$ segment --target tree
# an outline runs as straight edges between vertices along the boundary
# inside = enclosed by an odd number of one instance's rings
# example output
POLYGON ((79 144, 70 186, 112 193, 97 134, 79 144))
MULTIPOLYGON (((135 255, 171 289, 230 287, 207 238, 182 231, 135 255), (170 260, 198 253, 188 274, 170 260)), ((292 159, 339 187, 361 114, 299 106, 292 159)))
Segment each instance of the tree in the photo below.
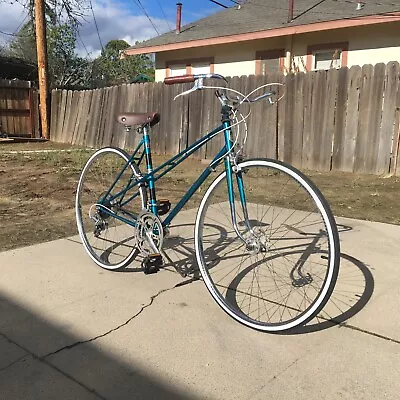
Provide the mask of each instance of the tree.
POLYGON ((154 80, 154 67, 152 59, 148 55, 128 56, 123 56, 123 51, 131 46, 124 40, 112 40, 107 43, 99 57, 94 62, 94 75, 97 86, 107 86, 133 82, 135 78, 138 74, 144 74, 149 76, 154 80))
MULTIPOLYGON (((47 23, 47 46, 48 58, 49 84, 50 88, 75 87, 90 87, 91 81, 92 63, 75 55, 76 37, 76 26, 72 23, 66 23, 57 24, 47 23)), ((34 24, 30 21, 23 25, 9 46, 8 51, 9 56, 20 58, 33 63, 37 64, 36 43, 34 24)))
POLYGON ((75 52, 76 42, 76 30, 74 26, 68 23, 49 27, 47 34, 48 62, 49 67, 50 83, 50 87, 74 87, 81 86, 88 87, 90 84, 92 67, 90 62, 77 56, 75 52))

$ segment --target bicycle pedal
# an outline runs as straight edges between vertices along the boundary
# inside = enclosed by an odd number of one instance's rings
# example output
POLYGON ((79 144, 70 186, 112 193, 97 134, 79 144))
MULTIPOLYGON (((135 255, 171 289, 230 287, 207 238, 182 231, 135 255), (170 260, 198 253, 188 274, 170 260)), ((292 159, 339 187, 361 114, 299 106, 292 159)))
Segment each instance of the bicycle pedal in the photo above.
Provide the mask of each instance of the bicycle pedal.
POLYGON ((157 207, 158 215, 165 215, 170 210, 171 206, 171 205, 170 201, 166 199, 161 199, 163 200, 157 200, 157 207))
POLYGON ((152 274, 158 272, 161 267, 162 267, 163 263, 163 259, 161 255, 162 254, 152 254, 145 257, 142 262, 142 267, 143 269, 145 274, 152 274))

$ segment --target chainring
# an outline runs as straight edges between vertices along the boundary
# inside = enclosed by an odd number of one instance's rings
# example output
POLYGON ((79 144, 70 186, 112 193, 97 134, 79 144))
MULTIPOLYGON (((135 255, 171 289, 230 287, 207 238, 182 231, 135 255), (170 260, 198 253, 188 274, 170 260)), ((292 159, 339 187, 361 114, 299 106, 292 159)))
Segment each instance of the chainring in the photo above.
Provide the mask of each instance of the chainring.
POLYGON ((160 253, 163 245, 164 234, 162 224, 159 218, 155 215, 150 212, 144 211, 138 216, 136 224, 136 233, 135 231, 137 247, 144 257, 155 253, 160 253))

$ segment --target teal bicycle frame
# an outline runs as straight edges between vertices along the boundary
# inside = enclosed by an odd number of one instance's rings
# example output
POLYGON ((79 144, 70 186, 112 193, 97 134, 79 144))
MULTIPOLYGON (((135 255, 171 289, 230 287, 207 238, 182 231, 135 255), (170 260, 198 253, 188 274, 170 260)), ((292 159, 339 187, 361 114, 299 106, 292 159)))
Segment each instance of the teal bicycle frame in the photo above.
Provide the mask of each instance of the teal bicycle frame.
MULTIPOLYGON (((139 189, 134 195, 126 196, 128 191, 135 187, 139 187, 147 184, 150 196, 147 207, 153 214, 158 215, 155 183, 200 148, 215 137, 215 136, 223 131, 225 144, 214 158, 188 190, 177 204, 170 210, 165 218, 162 222, 162 226, 167 227, 174 218, 185 205, 202 184, 222 161, 224 158, 224 164, 227 177, 227 188, 229 201, 235 229, 237 232, 234 207, 234 196, 232 167, 229 155, 232 152, 233 144, 231 137, 231 121, 226 110, 222 112, 224 117, 222 125, 205 135, 181 152, 153 170, 149 130, 147 126, 143 127, 143 137, 109 189, 98 202, 99 207, 105 203, 114 204, 119 203, 121 209, 140 194, 139 189), (145 158, 147 173, 137 176, 133 174, 130 180, 124 189, 110 196, 114 187, 126 169, 134 162, 139 166, 145 158)), ((240 170, 236 175, 239 192, 239 196, 245 217, 247 216, 247 210, 242 177, 240 170)), ((113 213, 109 208, 104 206, 101 211, 132 226, 136 224, 134 215, 128 215, 133 219, 129 219, 117 214, 113 213)))

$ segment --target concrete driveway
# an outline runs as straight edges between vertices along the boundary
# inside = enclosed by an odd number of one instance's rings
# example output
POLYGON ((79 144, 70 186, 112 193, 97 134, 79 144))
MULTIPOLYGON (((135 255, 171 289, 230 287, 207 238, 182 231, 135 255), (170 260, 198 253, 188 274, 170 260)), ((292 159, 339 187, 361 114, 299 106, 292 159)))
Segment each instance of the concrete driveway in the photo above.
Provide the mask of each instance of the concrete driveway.
MULTIPOLYGON (((0 253, 0 399, 305 399, 398 399, 400 391, 400 315, 400 227, 339 218, 342 250, 341 270, 335 291, 321 318, 289 335, 272 335, 251 330, 230 319, 214 302, 202 282, 184 278, 170 267, 152 275, 145 275, 134 265, 125 272, 109 272, 97 267, 89 258, 76 237, 0 253)), ((180 258, 179 267, 182 271, 193 263, 193 211, 187 211, 181 215, 171 233, 178 246, 173 255, 180 258)))

